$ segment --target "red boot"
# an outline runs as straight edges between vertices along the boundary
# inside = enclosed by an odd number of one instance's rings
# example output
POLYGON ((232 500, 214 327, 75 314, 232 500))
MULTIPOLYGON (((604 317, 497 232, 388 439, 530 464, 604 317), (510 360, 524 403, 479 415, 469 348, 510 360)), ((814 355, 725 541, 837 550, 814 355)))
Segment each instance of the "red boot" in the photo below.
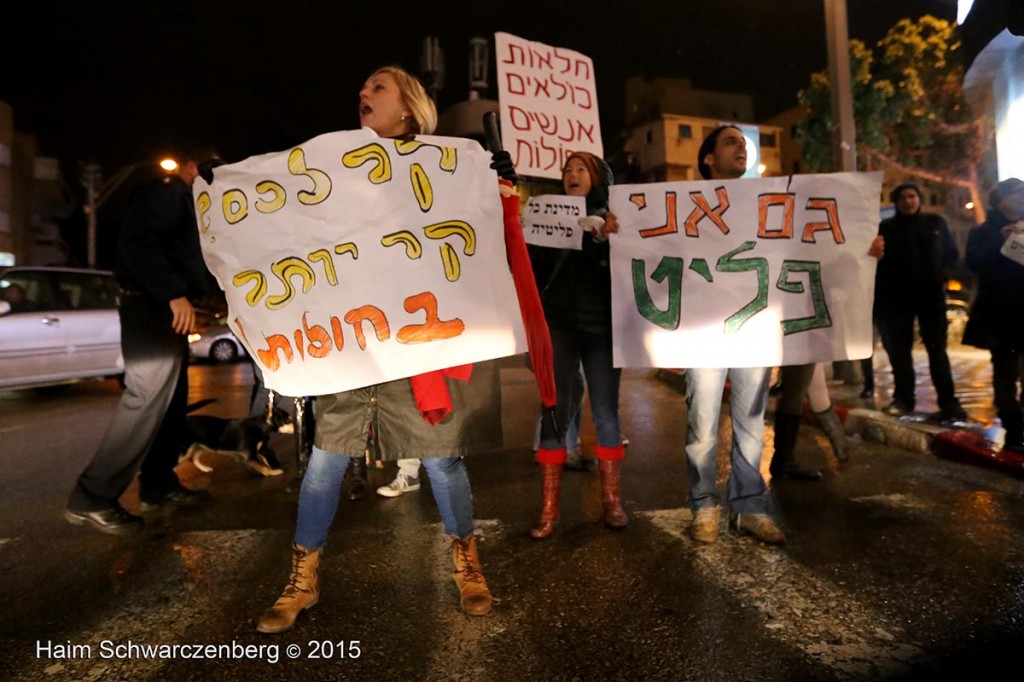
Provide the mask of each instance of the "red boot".
POLYGON ((542 470, 542 493, 543 503, 541 515, 537 526, 530 531, 530 535, 536 539, 543 539, 549 537, 553 531, 559 514, 558 505, 558 498, 562 473, 567 451, 563 448, 556 450, 539 449, 537 458, 542 470))
POLYGON ((613 448, 596 446, 596 454, 599 464, 602 486, 602 500, 604 508, 604 522, 610 529, 622 529, 628 525, 629 519, 621 504, 620 493, 620 486, 621 464, 624 453, 624 448, 621 444, 613 448))

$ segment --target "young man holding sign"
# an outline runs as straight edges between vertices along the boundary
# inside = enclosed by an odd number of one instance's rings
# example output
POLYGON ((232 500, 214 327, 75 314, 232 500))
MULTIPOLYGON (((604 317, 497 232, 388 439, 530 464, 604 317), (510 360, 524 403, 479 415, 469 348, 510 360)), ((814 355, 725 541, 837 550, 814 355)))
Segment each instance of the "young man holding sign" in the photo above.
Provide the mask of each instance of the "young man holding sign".
MULTIPOLYGON (((767 405, 770 367, 752 368, 692 368, 685 371, 688 430, 686 450, 691 487, 689 501, 694 514, 689 533, 697 542, 712 543, 717 540, 721 510, 716 490, 717 438, 722 396, 726 379, 731 383, 730 407, 733 437, 728 492, 732 527, 768 544, 783 544, 786 538, 767 513, 768 499, 767 487, 760 471, 765 410, 767 405)), ((734 126, 720 126, 710 133, 701 145, 698 156, 698 168, 703 178, 712 180, 740 178, 746 171, 746 140, 742 132, 734 126)))

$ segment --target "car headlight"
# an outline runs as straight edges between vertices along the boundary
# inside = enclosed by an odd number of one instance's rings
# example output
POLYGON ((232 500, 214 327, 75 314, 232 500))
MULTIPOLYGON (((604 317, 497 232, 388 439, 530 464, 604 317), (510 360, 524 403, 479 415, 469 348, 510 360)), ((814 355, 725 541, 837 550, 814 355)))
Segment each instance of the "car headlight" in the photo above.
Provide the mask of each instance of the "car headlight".
POLYGON ((202 338, 200 334, 196 333, 190 333, 187 338, 189 343, 193 343, 197 342, 202 338))

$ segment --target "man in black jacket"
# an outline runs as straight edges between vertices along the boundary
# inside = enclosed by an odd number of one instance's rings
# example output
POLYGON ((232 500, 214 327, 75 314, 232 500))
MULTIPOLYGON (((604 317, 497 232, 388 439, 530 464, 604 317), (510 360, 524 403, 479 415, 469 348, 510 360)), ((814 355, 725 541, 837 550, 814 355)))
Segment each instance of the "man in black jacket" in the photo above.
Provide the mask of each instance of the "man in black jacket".
POLYGON ((885 255, 879 262, 876 274, 874 312, 884 347, 890 359, 894 380, 893 400, 884 410, 891 415, 902 415, 915 409, 915 376, 912 357, 915 317, 928 355, 931 378, 936 390, 941 418, 961 420, 967 416, 957 399, 946 349, 947 331, 945 292, 948 271, 957 261, 958 253, 945 220, 939 216, 921 212, 922 194, 915 184, 903 184, 893 190, 890 197, 896 207, 896 215, 881 222, 879 233, 884 239, 885 255))
POLYGON ((167 502, 184 505, 196 504, 209 497, 206 492, 184 489, 173 470, 181 449, 188 395, 188 334, 195 329, 195 311, 192 302, 206 291, 208 275, 201 253, 191 187, 201 164, 210 163, 217 155, 211 150, 198 148, 190 151, 175 175, 142 186, 133 194, 119 236, 117 278, 123 289, 119 311, 122 348, 125 364, 125 389, 113 419, 91 462, 79 477, 64 514, 67 521, 113 534, 130 533, 142 527, 142 519, 125 511, 117 500, 140 471, 140 501, 144 512, 167 502))
POLYGON ((971 232, 967 245, 966 264, 978 277, 979 288, 964 335, 963 343, 991 350, 993 370, 993 390, 995 406, 1005 432, 1004 448, 1019 453, 1024 453, 1024 411, 1018 387, 1024 355, 1024 265, 1003 253, 1004 243, 1013 235, 1024 230, 1024 182, 1017 178, 1009 178, 999 183, 990 195, 991 208, 986 221, 971 232))

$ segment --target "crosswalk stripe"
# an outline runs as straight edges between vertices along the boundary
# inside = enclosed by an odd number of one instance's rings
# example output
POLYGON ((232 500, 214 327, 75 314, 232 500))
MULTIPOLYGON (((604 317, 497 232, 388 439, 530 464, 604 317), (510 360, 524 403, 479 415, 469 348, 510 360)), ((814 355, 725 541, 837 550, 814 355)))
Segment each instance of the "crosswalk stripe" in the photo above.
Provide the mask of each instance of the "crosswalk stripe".
POLYGON ((724 533, 716 544, 698 546, 685 533, 693 514, 687 509, 667 509, 640 513, 657 528, 691 547, 696 565, 710 580, 723 586, 743 603, 755 606, 765 617, 765 628, 775 637, 843 675, 858 679, 890 676, 908 673, 913 663, 924 654, 921 648, 907 641, 907 636, 900 626, 857 601, 856 595, 815 575, 788 557, 784 548, 772 547, 724 533))

